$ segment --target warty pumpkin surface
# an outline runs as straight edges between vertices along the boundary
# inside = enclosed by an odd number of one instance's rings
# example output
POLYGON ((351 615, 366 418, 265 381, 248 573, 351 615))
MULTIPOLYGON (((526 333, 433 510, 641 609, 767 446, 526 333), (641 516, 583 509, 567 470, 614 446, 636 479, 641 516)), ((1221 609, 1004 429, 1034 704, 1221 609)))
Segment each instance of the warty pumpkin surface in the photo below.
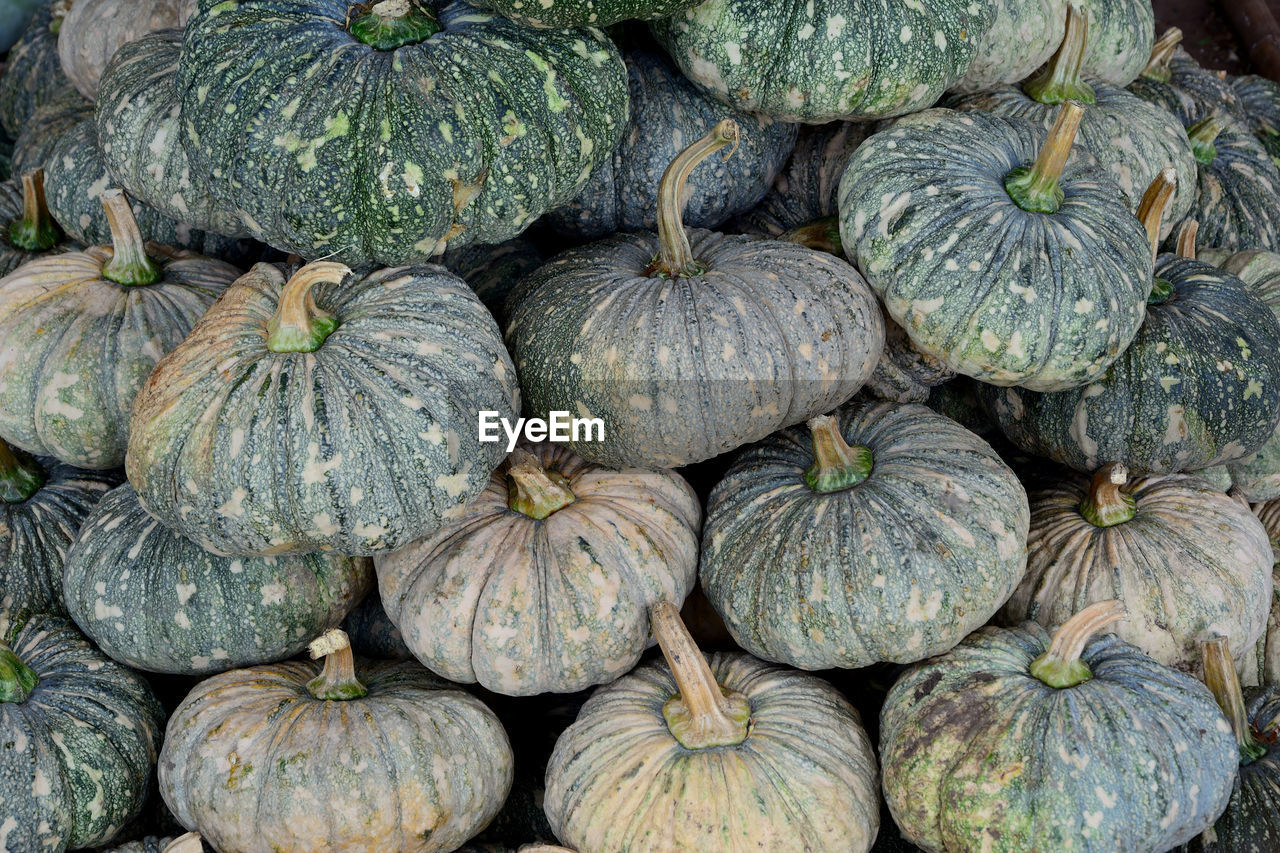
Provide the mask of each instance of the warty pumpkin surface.
POLYGON ((540 247, 524 235, 496 245, 472 244, 449 250, 439 259, 439 263, 464 280, 494 317, 501 328, 505 324, 505 306, 511 291, 520 279, 542 265, 546 259, 540 247))
POLYGON ((1231 86, 1239 98, 1244 111, 1246 123, 1274 161, 1280 160, 1280 84, 1267 78, 1255 75, 1228 78, 1231 86))
POLYGON ((12 167, 15 175, 46 166, 57 143, 67 132, 92 114, 93 104, 68 86, 38 108, 24 124, 22 132, 14 139, 12 167))
POLYGON ((1085 59, 1085 71, 1116 86, 1126 86, 1137 77, 1148 61, 1155 39, 1155 17, 1151 0, 1073 0, 1074 4, 1085 14, 1092 37, 1085 59))
POLYGON ((994 21, 984 37, 977 42, 974 57, 965 76, 952 87, 952 92, 971 93, 985 91, 1026 79, 1052 56, 1062 37, 1062 25, 1068 3, 1064 0, 997 0, 994 21))
POLYGON ((562 28, 588 25, 603 27, 625 20, 633 19, 644 20, 666 17, 698 4, 699 0, 539 0, 535 3, 524 0, 477 0, 476 5, 499 13, 516 21, 533 26, 562 28))
POLYGON ((70 88, 70 83, 62 71, 57 51, 57 37, 69 4, 64 0, 47 0, 38 6, 26 30, 8 53, 3 75, 0 75, 0 125, 11 138, 17 138, 34 112, 61 92, 70 88))

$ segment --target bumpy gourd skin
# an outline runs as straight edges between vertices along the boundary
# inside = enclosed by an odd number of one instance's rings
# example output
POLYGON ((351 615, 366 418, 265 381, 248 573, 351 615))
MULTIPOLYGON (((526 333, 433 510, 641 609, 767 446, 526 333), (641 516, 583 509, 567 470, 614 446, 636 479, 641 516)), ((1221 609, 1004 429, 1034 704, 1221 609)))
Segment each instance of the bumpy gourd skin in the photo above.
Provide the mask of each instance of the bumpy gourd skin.
POLYGON ((983 91, 1027 78, 1052 56, 1062 38, 1068 0, 998 0, 994 22, 984 38, 978 40, 973 61, 963 79, 952 87, 952 91, 968 93, 983 91))
POLYGON ((498 12, 507 17, 525 24, 544 27, 607 26, 624 20, 663 18, 698 4, 701 0, 477 0, 475 5, 498 12))
POLYGON ((1240 99, 1246 123, 1275 162, 1280 157, 1280 84, 1267 78, 1254 75, 1246 75, 1230 79, 1232 88, 1240 99))
POLYGON ((0 125, 12 139, 18 136, 34 112, 62 91, 71 89, 71 84, 63 72, 57 51, 57 35, 55 30, 61 26, 61 16, 55 18, 54 3, 43 0, 38 5, 30 23, 19 40, 8 53, 5 72, 0 75, 0 125))
POLYGON ((1154 11, 1150 0, 1073 0, 1088 21, 1089 39, 1084 66, 1085 72, 1117 86, 1125 86, 1136 78, 1148 62, 1155 39, 1155 24, 1154 11))
POLYGON ((1231 118, 1243 121, 1245 117, 1244 104, 1233 86, 1212 71, 1204 68, 1183 48, 1178 46, 1167 60, 1168 81, 1156 78, 1163 75, 1165 68, 1141 76, 1127 86, 1129 92, 1176 115, 1193 115, 1202 118, 1214 113, 1227 113, 1231 118))
POLYGON ((23 132, 14 140, 12 167, 12 172, 15 177, 27 171, 38 168, 47 168, 51 153, 62 136, 92 114, 94 105, 73 89, 68 87, 59 92, 34 112, 24 125, 23 132))

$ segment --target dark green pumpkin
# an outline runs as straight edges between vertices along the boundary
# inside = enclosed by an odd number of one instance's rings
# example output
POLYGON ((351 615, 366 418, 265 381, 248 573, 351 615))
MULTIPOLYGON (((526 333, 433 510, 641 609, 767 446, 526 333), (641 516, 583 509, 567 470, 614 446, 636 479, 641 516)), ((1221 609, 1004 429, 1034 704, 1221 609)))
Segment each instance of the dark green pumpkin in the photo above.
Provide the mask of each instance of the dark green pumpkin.
POLYGON ((348 635, 354 652, 365 657, 398 660, 408 660, 414 656, 405 644, 401 633, 385 612, 376 584, 369 592, 346 616, 341 626, 348 635))
POLYGON ((1176 28, 1170 28, 1157 42, 1148 63, 1139 77, 1128 86, 1130 92, 1176 115, 1194 115, 1196 120, 1217 113, 1242 121, 1246 118, 1244 105, 1238 93, 1228 81, 1218 74, 1204 68, 1181 46, 1182 32, 1176 28))
POLYGON ((13 157, 13 166, 15 174, 46 166, 57 142, 72 128, 85 119, 92 115, 93 105, 71 87, 61 91, 37 109, 25 123, 23 129, 14 142, 13 157))
POLYGON ((604 27, 628 19, 646 20, 666 17, 698 4, 701 0, 477 0, 476 6, 497 12, 516 21, 533 26, 562 28, 566 27, 593 26, 604 27))
POLYGON ((67 250, 71 247, 62 241, 63 236, 49 211, 45 194, 43 170, 37 169, 23 174, 19 180, 0 183, 0 277, 5 276, 25 263, 50 252, 67 250))
POLYGON ((501 326, 505 324, 505 305, 511 291, 518 281, 544 263, 546 259, 539 246, 524 235, 497 245, 472 244, 448 250, 440 259, 440 263, 467 283, 501 326))
POLYGON ((1280 159, 1280 84, 1267 78, 1253 75, 1230 78, 1230 84, 1243 106, 1246 123, 1274 161, 1280 159))
POLYGON ((70 82, 63 73, 57 51, 57 35, 69 4, 66 0, 45 0, 38 8, 22 36, 9 52, 3 75, 0 79, 0 125, 11 138, 17 138, 37 109, 71 86, 70 82))

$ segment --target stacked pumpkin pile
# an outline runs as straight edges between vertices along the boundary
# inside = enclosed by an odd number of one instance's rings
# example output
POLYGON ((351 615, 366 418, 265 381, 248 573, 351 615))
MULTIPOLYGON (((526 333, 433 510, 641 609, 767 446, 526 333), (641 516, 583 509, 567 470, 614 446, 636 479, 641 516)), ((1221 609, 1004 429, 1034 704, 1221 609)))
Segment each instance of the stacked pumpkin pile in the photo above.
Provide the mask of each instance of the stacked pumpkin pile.
POLYGON ((41 0, 0 76, 0 122, 12 153, 0 206, 0 850, 324 851, 581 850, 1263 851, 1280 849, 1280 625, 1272 543, 1280 540, 1280 115, 1280 85, 1201 69, 1169 32, 1157 42, 1149 0, 475 0, 41 0), (576 417, 566 441, 484 440, 483 421, 576 417))

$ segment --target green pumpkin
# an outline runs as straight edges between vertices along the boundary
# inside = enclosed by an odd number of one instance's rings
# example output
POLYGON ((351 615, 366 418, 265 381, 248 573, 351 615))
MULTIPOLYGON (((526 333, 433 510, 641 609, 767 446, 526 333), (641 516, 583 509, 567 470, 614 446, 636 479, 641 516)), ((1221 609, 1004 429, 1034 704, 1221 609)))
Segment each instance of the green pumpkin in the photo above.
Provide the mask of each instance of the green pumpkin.
POLYGON ((344 634, 333 630, 312 644, 312 657, 325 656, 323 670, 305 662, 286 662, 217 674, 198 684, 171 715, 157 773, 163 798, 183 825, 196 828, 213 849, 245 851, 314 850, 353 851, 396 850, 405 853, 446 853, 454 850, 495 817, 512 783, 512 749, 498 718, 484 704, 411 662, 354 662, 344 634))
POLYGON ((511 290, 518 281, 545 263, 545 258, 540 248, 524 235, 494 246, 474 244, 451 249, 440 258, 440 263, 467 283, 501 326, 505 323, 506 313, 505 306, 511 290))
POLYGON ((450 245, 502 242, 520 233, 541 214, 573 198, 617 144, 626 125, 628 99, 625 68, 614 45, 598 29, 535 30, 448 0, 355 4, 342 0, 304 0, 283 6, 274 0, 234 0, 205 4, 187 25, 178 78, 186 147, 194 171, 218 200, 240 213, 251 233, 272 246, 310 258, 331 257, 350 263, 396 264, 437 254, 450 245))
POLYGON ((699 574, 703 589, 738 644, 752 655, 806 669, 857 668, 884 661, 909 663, 946 651, 993 616, 1017 584, 1025 568, 1028 513, 1025 492, 1014 474, 984 441, 946 418, 920 405, 857 404, 772 436, 739 455, 710 495, 699 574))
POLYGON ((892 317, 906 330, 916 348, 937 358, 956 371, 990 383, 1050 390, 1075 387, 1101 374, 1131 341, 1143 317, 1143 300, 1150 287, 1151 253, 1143 227, 1129 210, 1117 185, 1088 158, 1068 161, 1082 109, 1069 102, 1048 134, 1025 120, 999 118, 980 112, 926 111, 907 118, 867 140, 853 155, 840 184, 840 230, 846 252, 854 258, 892 317))
POLYGON ((36 169, 23 174, 20 181, 0 183, 0 277, 5 276, 27 262, 55 251, 64 251, 71 248, 62 242, 63 234, 50 214, 45 195, 43 170, 36 169))
POLYGON ((405 644, 402 634, 385 612, 377 587, 374 585, 367 595, 347 614, 341 626, 348 635, 353 649, 356 654, 366 657, 397 660, 407 660, 414 656, 405 644))
POLYGON ((834 688, 818 678, 766 664, 740 652, 703 657, 668 601, 654 607, 650 618, 667 662, 646 665, 593 693, 574 722, 559 738, 547 768, 544 808, 557 837, 574 849, 599 853, 647 850, 799 853, 803 851, 868 851, 877 832, 879 805, 875 759, 857 712, 834 688))
POLYGON ((616 679, 634 667, 648 642, 647 609, 659 600, 682 601, 695 583, 701 510, 693 490, 675 472, 626 469, 619 471, 592 465, 553 443, 519 446, 481 494, 437 532, 376 560, 379 586, 387 612, 415 656, 437 674, 456 682, 477 683, 494 692, 519 696, 550 692, 573 692, 616 679))
POLYGON ((69 86, 55 95, 49 101, 38 108, 25 123, 23 129, 14 142, 13 155, 13 169, 16 174, 46 166, 57 143, 67 132, 92 114, 94 105, 69 86))
POLYGON ((1062 25, 1068 6, 1067 0, 997 0, 994 22, 984 38, 978 42, 973 60, 965 76, 951 90, 963 93, 975 93, 989 90, 1027 78, 1052 56, 1062 38, 1062 25))
POLYGON ((1280 160, 1280 83, 1255 75, 1247 75, 1228 79, 1243 108, 1246 123, 1274 161, 1280 160))
POLYGON ((815 5, 811 0, 709 0, 652 25, 654 33, 687 77, 735 109, 761 113, 778 120, 820 124, 838 119, 867 119, 907 114, 931 106, 941 94, 964 77, 996 16, 998 0, 934 0, 927 4, 906 0, 835 0, 815 5))
POLYGON ((526 0, 477 0, 476 6, 497 12, 513 20, 532 26, 557 28, 587 26, 605 27, 629 19, 647 20, 666 17, 696 5, 701 0, 540 0, 533 2, 526 0))
POLYGON ((110 839, 140 811, 160 746, 165 713, 142 678, 98 652, 67 620, 55 616, 15 617, 0 615, 0 793, 1 835, 10 851, 60 851, 100 844, 110 839))
POLYGON ((1183 34, 1177 27, 1169 29, 1156 43, 1149 60, 1141 75, 1128 86, 1129 91, 1175 115, 1192 115, 1199 119, 1215 114, 1223 114, 1234 120, 1244 121, 1245 113, 1243 101, 1232 85, 1217 74, 1202 67, 1181 45, 1183 34))
POLYGON ((317 262, 286 279, 277 265, 259 264, 239 279, 153 374, 135 402, 126 470, 142 504, 157 520, 211 551, 234 556, 297 553, 321 550, 364 555, 401 547, 457 516, 484 487, 504 455, 502 443, 478 441, 479 411, 493 411, 513 422, 520 407, 515 372, 492 317, 462 281, 435 264, 384 269, 361 276, 334 262, 317 262))
POLYGON ((62 69, 75 88, 85 97, 91 100, 97 98, 101 75, 120 46, 138 39, 153 31, 182 26, 198 6, 197 0, 74 0, 58 35, 58 52, 62 69))
POLYGON ((895 820, 908 840, 927 851, 980 850, 995 853, 1072 850, 1081 853, 1159 853, 1186 841, 1211 825, 1229 801, 1237 763, 1231 729, 1202 683, 1155 662, 1114 635, 1089 639, 1124 614, 1117 602, 1102 602, 1083 610, 1051 636, 1035 622, 1016 629, 984 628, 948 653, 910 668, 890 690, 881 713, 880 753, 884 770, 883 789, 895 820))
POLYGON ((1246 650, 1239 667, 1241 679, 1248 686, 1256 686, 1264 684, 1280 684, 1280 499, 1254 505, 1253 510, 1268 533, 1275 561, 1273 572, 1274 589, 1266 632, 1251 649, 1246 650))
POLYGON ((0 78, 0 125, 11 138, 17 138, 37 109, 71 86, 62 70, 57 51, 57 36, 69 5, 68 0, 45 0, 37 8, 26 30, 8 53, 3 74, 0 78))
POLYGON ((922 352, 913 345, 905 330, 891 319, 886 313, 884 318, 886 331, 885 346, 875 369, 861 393, 872 398, 889 402, 908 403, 922 403, 928 399, 932 389, 953 379, 957 375, 939 359, 922 352))
POLYGON ((1138 76, 1148 61, 1154 44, 1155 17, 1151 0, 1074 0, 1074 4, 1085 14, 1091 36, 1084 63, 1086 73, 1116 86, 1126 86, 1138 76))

